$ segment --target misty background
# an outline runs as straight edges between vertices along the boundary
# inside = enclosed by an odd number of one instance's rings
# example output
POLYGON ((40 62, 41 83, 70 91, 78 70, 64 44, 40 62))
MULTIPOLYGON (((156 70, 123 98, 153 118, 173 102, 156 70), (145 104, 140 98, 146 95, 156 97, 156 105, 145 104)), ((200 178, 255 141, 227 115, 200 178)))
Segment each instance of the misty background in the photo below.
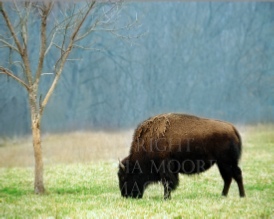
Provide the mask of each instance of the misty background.
MULTIPOLYGON (((211 3, 203 2, 196 3, 192 2, 126 2, 120 14, 118 24, 138 19, 138 24, 123 33, 123 37, 116 36, 106 31, 98 32, 91 35, 84 41, 88 44, 94 43, 95 50, 75 50, 66 64, 58 85, 45 111, 42 123, 42 130, 49 133, 92 129, 117 130, 133 128, 143 120, 155 114, 167 112, 181 112, 225 120, 239 124, 249 124, 269 122, 274 122, 274 3, 270 2, 215 2, 211 3)), ((30 124, 27 94, 24 89, 5 75, 0 75, 0 136, 24 135, 30 133, 30 124)), ((41 96, 53 78, 50 74, 44 74, 41 79, 41 96)), ((7 51, 0 49, 0 64, 4 66, 8 61, 10 55, 7 51)), ((33 58, 38 57, 39 50, 34 40, 31 50, 33 58)), ((51 72, 52 68, 50 58, 44 67, 44 72, 51 72)), ((39 32, 38 26, 33 28, 33 36, 39 32)), ((3 26, 4 18, 0 17, 0 26, 3 26)))

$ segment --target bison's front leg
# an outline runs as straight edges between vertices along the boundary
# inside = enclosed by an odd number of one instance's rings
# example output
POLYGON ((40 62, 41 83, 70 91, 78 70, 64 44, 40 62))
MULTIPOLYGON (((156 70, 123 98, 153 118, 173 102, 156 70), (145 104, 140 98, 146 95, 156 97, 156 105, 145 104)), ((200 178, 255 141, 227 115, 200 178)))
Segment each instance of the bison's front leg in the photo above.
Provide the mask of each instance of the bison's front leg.
POLYGON ((167 200, 167 199, 171 199, 171 187, 169 186, 169 182, 164 178, 163 180, 162 178, 162 182, 164 187, 164 199, 167 200))
POLYGON ((165 200, 170 199, 171 199, 171 191, 176 189, 177 186, 179 181, 177 172, 176 174, 171 173, 167 173, 163 175, 166 175, 162 177, 162 183, 164 187, 164 198, 165 200))

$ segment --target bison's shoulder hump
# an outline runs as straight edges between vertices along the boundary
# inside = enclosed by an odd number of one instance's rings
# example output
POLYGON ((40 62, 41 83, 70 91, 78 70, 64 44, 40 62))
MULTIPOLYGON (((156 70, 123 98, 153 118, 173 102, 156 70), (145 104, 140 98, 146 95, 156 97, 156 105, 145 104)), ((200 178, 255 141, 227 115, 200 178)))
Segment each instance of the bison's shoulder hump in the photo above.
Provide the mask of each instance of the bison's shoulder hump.
POLYGON ((161 114, 156 116, 155 116, 148 119, 139 124, 135 132, 134 138, 136 139, 143 138, 150 138, 158 136, 157 137, 157 138, 162 137, 164 136, 170 125, 170 116, 173 114, 161 114))

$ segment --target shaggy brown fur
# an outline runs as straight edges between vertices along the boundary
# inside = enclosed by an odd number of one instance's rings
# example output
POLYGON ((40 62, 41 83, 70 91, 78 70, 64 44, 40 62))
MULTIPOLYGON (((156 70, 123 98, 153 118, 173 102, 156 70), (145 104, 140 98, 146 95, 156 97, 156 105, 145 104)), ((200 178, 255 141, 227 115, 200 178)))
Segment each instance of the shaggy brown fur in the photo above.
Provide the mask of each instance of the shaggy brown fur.
POLYGON ((227 195, 232 178, 236 179, 241 197, 245 196, 241 171, 238 164, 241 154, 241 140, 238 132, 233 125, 226 122, 216 120, 201 118, 190 115, 169 113, 158 115, 142 122, 135 130, 129 156, 124 159, 120 164, 118 173, 120 189, 123 196, 135 197, 142 198, 145 187, 152 182, 162 181, 165 189, 165 198, 170 198, 170 191, 175 189, 178 184, 178 173, 191 174, 199 173, 208 169, 216 162, 224 181, 223 195, 227 195))

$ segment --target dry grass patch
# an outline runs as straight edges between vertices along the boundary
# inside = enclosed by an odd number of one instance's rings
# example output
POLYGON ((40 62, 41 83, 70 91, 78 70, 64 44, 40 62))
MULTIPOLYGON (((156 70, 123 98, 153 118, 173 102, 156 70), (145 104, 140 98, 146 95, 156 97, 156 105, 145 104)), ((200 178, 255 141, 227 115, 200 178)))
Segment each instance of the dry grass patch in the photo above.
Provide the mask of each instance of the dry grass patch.
MULTIPOLYGON (((62 134, 49 134, 42 137, 42 144, 45 164, 71 163, 80 162, 82 163, 106 160, 113 160, 118 161, 116 159, 125 157, 128 153, 130 144, 131 144, 133 129, 132 131, 114 132, 78 132, 62 134)), ((0 167, 33 166, 34 164, 32 140, 29 136, 28 138, 21 138, 5 141, 0 148, 0 167)))

